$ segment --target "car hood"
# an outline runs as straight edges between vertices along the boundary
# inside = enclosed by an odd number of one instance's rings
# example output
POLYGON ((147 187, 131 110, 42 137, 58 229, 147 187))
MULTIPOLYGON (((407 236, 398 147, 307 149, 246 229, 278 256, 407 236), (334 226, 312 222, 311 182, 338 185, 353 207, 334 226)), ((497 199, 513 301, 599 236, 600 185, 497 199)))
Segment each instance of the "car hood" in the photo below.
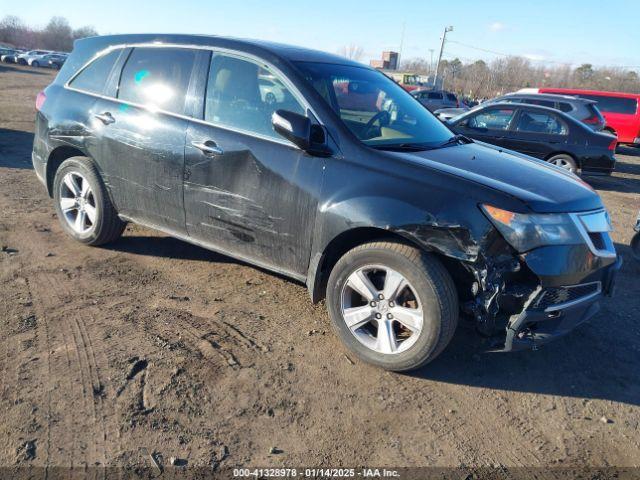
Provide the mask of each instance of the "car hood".
POLYGON ((474 142, 466 144, 419 152, 401 153, 403 157, 422 164, 484 185, 512 196, 522 201, 534 212, 547 213, 587 211, 603 207, 600 197, 589 185, 576 176, 558 167, 522 154, 480 142, 474 142))

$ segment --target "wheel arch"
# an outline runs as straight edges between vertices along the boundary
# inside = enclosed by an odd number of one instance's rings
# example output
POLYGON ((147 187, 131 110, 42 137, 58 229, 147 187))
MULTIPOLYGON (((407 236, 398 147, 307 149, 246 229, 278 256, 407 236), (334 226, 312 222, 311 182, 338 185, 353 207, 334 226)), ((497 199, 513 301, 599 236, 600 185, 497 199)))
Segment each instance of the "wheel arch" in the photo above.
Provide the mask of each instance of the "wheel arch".
POLYGON ((453 278, 459 277, 460 265, 463 255, 444 251, 438 246, 437 241, 430 242, 428 234, 418 238, 405 232, 401 232, 374 226, 370 227, 358 227, 341 232, 328 242, 323 251, 317 253, 311 260, 307 280, 307 285, 312 302, 316 303, 325 298, 327 283, 331 271, 340 258, 350 250, 364 243, 375 241, 396 241, 436 255, 453 278))
POLYGON ((53 195, 53 182, 58 169, 63 162, 69 158, 77 156, 83 156, 87 157, 86 153, 76 147, 65 145, 54 148, 47 159, 46 168, 46 182, 47 192, 51 198, 53 195))

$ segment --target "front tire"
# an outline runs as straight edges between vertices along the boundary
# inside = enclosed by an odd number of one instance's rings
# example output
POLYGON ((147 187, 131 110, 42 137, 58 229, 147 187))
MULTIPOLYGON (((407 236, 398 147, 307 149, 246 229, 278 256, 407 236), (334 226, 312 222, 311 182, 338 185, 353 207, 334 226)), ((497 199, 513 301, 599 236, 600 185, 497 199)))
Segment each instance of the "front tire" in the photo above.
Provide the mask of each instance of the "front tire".
POLYGON ((34 67, 38 68, 40 66, 38 61, 33 61, 31 64, 32 67, 34 67))
POLYGON ((68 235, 80 242, 89 245, 100 245, 114 241, 120 237, 126 225, 118 216, 95 166, 88 157, 71 157, 63 162, 56 173, 53 184, 54 197, 57 214, 63 228, 68 235))
POLYGON ((572 173, 576 174, 578 170, 578 167, 575 160, 571 156, 567 154, 559 154, 551 157, 547 160, 547 162, 565 169, 572 173))
POLYGON ((348 348, 364 361, 391 371, 406 371, 418 368, 433 360, 448 344, 453 336, 458 320, 458 301, 455 286, 448 272, 435 256, 399 242, 374 242, 361 245, 346 253, 335 265, 330 275, 327 290, 327 305, 333 325, 338 335, 348 348))

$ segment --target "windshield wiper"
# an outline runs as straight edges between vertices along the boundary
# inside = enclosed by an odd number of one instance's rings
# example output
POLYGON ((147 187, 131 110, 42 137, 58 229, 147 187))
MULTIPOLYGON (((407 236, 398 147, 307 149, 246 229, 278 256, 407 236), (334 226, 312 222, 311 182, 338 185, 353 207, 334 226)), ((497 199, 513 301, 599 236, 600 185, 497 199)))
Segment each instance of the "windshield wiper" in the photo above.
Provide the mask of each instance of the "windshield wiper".
POLYGON ((436 148, 443 148, 451 145, 458 144, 464 144, 473 143, 473 140, 466 136, 461 134, 456 134, 443 143, 437 146, 436 148))
POLYGON ((371 145, 371 147, 376 149, 383 150, 389 150, 406 151, 413 152, 429 150, 435 147, 433 147, 415 143, 402 143, 398 144, 392 144, 384 145, 386 144, 375 145, 371 145))

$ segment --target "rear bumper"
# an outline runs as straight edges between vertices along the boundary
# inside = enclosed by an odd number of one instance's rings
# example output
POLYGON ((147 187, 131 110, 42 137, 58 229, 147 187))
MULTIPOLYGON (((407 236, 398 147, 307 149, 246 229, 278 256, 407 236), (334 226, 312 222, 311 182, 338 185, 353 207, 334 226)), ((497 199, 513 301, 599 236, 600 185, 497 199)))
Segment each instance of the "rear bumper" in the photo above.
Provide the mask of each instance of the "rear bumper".
POLYGON ((615 286, 615 279, 622 264, 622 260, 619 256, 614 263, 598 272, 597 280, 582 285, 592 285, 596 287, 594 291, 585 291, 585 295, 562 302, 552 304, 542 309, 536 307, 537 301, 545 294, 545 289, 541 288, 530 300, 523 311, 509 322, 503 348, 493 351, 514 351, 528 349, 537 349, 538 347, 565 335, 595 315, 600 310, 600 302, 603 296, 612 296, 615 286))
POLYGON ((32 163, 37 177, 43 185, 47 186, 46 183, 46 163, 42 159, 34 150, 32 153, 32 163))
POLYGON ((601 156, 588 157, 582 161, 581 170, 582 175, 593 176, 605 176, 610 175, 615 170, 616 160, 615 155, 599 155, 601 156))

